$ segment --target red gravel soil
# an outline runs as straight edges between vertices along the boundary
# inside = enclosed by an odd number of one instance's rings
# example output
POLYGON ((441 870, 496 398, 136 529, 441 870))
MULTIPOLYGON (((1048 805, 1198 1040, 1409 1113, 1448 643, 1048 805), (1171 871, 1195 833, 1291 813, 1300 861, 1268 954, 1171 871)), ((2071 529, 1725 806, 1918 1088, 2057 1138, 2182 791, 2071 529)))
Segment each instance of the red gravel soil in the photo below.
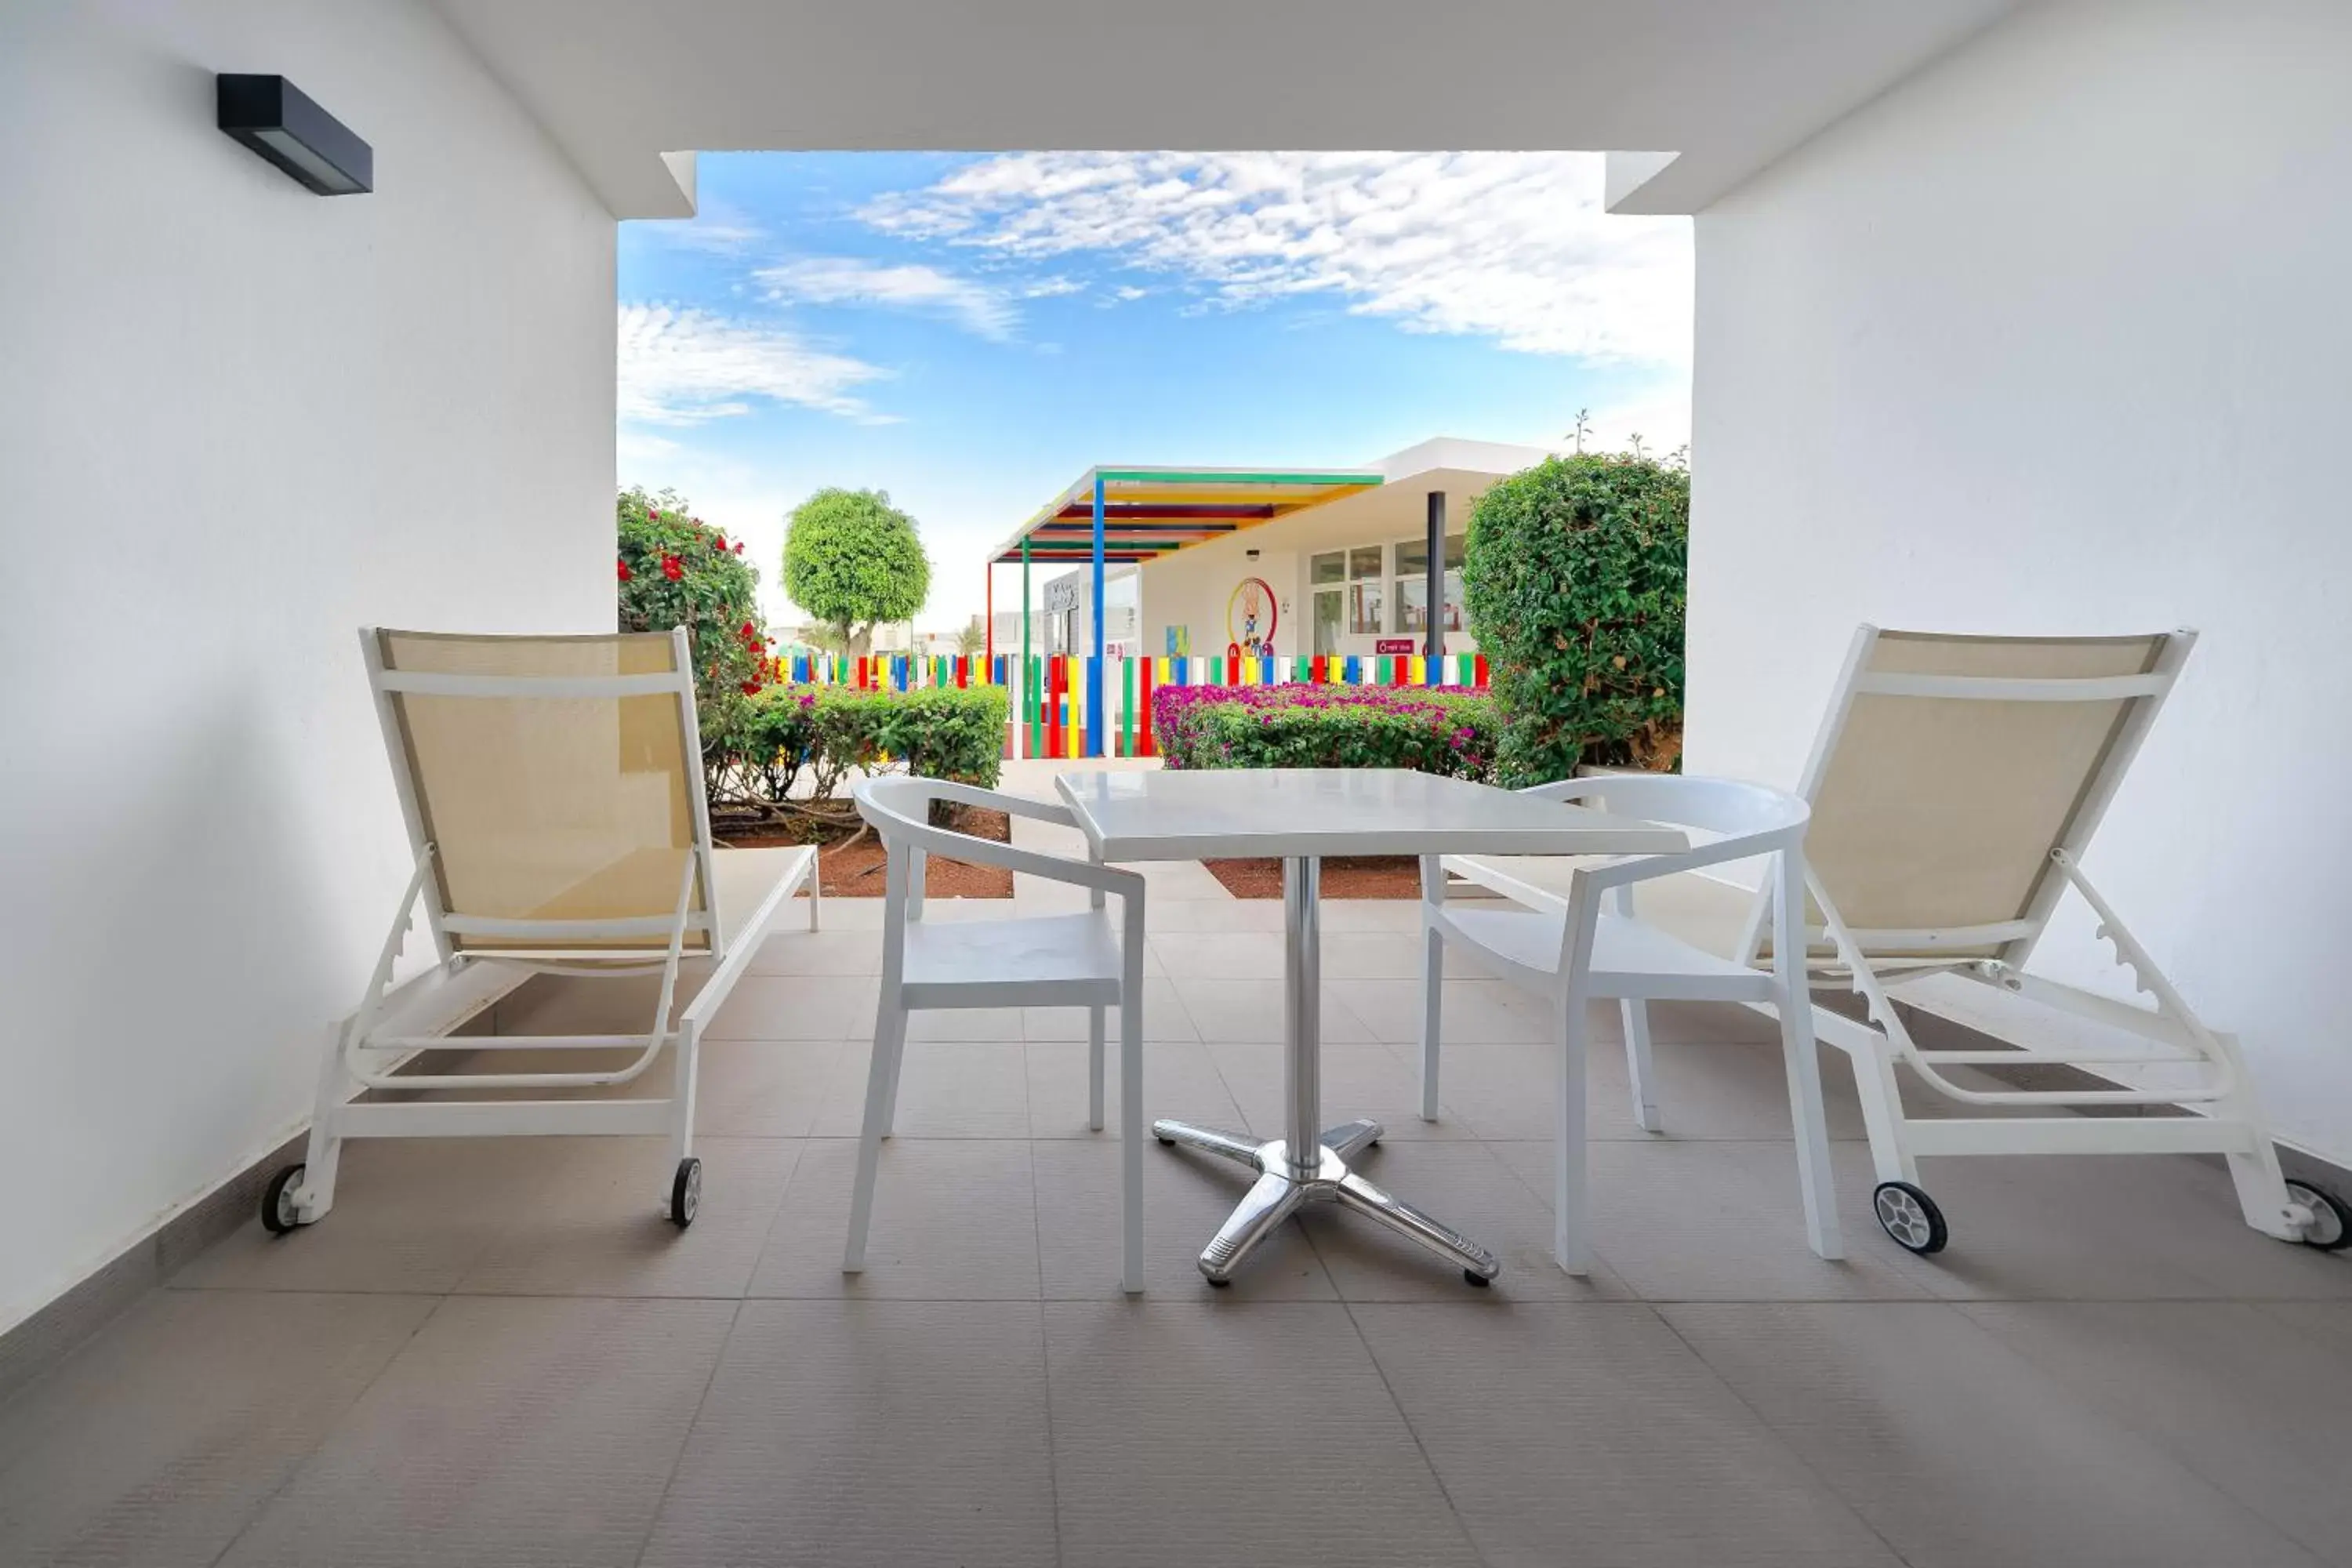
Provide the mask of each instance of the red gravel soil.
MULTIPOLYGON (((1322 862, 1318 893, 1325 899, 1418 899, 1421 893, 1417 858, 1404 856, 1328 857, 1322 862)), ((1282 863, 1277 858, 1208 859, 1202 863, 1233 896, 1238 899, 1272 900, 1282 897, 1282 863)))
MULTIPOLYGON (((819 879, 824 897, 884 897, 886 892, 885 849, 880 840, 870 832, 822 845, 819 850, 819 879)), ((1013 890, 1012 871, 999 867, 978 866, 932 855, 926 863, 925 889, 928 898, 1011 899, 1013 890)), ((975 837, 1003 843, 1010 842, 1010 819, 1003 812, 966 807, 959 808, 953 829, 975 837)), ((724 844, 742 847, 793 844, 803 841, 782 832, 723 834, 724 844)))

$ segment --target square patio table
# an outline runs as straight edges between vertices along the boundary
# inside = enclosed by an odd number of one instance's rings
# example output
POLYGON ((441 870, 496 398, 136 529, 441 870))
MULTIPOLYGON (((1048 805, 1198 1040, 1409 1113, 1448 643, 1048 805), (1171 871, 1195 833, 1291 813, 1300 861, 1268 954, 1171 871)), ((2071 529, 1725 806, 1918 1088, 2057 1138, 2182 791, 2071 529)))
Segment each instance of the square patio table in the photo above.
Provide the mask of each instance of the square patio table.
POLYGON ((1200 1256, 1198 1268, 1212 1285, 1223 1285, 1261 1242, 1307 1201, 1329 1201, 1383 1224, 1460 1265, 1471 1284, 1485 1285, 1500 1271, 1497 1258, 1455 1230, 1393 1196, 1349 1167, 1348 1158, 1381 1137, 1380 1123, 1364 1118, 1324 1129, 1319 1090, 1319 931, 1317 910, 1320 859, 1336 855, 1583 855, 1679 853, 1689 847, 1681 830, 1465 781, 1403 769, 1167 771, 1061 773, 1055 782, 1099 862, 1269 857, 1284 861, 1286 1136, 1267 1142, 1165 1119, 1152 1125, 1158 1139, 1222 1157, 1256 1172, 1253 1185, 1200 1256))

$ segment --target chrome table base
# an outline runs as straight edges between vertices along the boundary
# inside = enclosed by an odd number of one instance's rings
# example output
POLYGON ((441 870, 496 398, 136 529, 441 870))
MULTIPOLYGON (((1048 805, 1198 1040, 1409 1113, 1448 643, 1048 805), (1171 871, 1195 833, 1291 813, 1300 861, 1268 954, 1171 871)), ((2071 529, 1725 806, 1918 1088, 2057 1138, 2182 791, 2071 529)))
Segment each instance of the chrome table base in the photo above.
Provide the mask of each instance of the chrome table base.
POLYGON ((1495 1256, 1443 1224, 1390 1194, 1349 1167, 1348 1156, 1380 1141, 1380 1124, 1365 1119, 1321 1131, 1319 1096, 1319 925, 1317 904, 1320 863, 1311 858, 1284 859, 1285 923, 1286 1138, 1264 1142, 1169 1120, 1152 1125, 1157 1139, 1219 1156, 1255 1171, 1257 1179, 1199 1258, 1200 1271, 1213 1285, 1224 1285, 1255 1248, 1307 1202, 1328 1201, 1378 1221, 1455 1263, 1473 1284, 1484 1285, 1500 1271, 1495 1256), (1293 1163, 1293 1148, 1313 1150, 1310 1160, 1293 1163))
POLYGON ((1157 1139, 1219 1156, 1255 1171, 1258 1177, 1198 1258, 1199 1270, 1213 1285, 1224 1285, 1252 1252, 1307 1202, 1329 1201, 1375 1220, 1456 1263, 1473 1283, 1484 1285, 1499 1272, 1499 1261, 1490 1253, 1446 1226, 1390 1194, 1347 1165, 1348 1156, 1379 1141, 1382 1131, 1378 1122, 1360 1119, 1322 1132, 1317 1163, 1310 1174, 1293 1168, 1285 1139, 1262 1143, 1175 1121, 1162 1120, 1152 1124, 1157 1139))

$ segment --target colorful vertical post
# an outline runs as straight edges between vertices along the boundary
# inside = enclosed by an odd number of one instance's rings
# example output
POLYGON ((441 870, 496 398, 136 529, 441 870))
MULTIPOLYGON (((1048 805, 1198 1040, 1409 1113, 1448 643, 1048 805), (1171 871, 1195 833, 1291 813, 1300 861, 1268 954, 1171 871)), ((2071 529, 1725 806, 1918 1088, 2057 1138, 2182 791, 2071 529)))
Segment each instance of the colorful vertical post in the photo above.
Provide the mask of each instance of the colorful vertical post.
POLYGON ((1105 578, 1106 521, 1106 492, 1104 480, 1098 469, 1093 486, 1090 623, 1093 658, 1086 679, 1086 755, 1097 758, 1105 755, 1102 717, 1104 710, 1104 663, 1106 652, 1105 578))

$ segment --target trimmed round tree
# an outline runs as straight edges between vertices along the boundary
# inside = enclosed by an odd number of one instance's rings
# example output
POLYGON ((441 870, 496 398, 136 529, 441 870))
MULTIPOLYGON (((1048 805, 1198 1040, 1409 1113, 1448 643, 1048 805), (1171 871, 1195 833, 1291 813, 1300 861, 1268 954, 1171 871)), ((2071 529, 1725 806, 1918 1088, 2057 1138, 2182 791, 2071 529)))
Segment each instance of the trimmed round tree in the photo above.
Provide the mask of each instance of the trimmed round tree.
POLYGON ((623 632, 687 628, 696 668, 698 718, 708 771, 725 752, 742 720, 746 699, 771 682, 772 670, 765 628, 757 603, 757 574, 743 555, 741 545, 690 516, 686 502, 670 489, 653 496, 635 487, 618 494, 618 626, 623 632))
POLYGON ((827 488, 809 497, 790 516, 783 559, 784 586, 790 598, 835 632, 852 655, 866 655, 876 625, 908 619, 921 608, 928 596, 929 568, 913 518, 890 504, 886 492, 827 488))
POLYGON ((1685 468, 1629 456, 1588 454, 1553 458, 1491 486, 1474 507, 1465 558, 1465 596, 1470 626, 1487 660, 1502 724, 1496 757, 1497 782, 1517 787, 1570 777, 1580 762, 1670 768, 1679 756, 1684 684, 1689 484, 1685 468))

